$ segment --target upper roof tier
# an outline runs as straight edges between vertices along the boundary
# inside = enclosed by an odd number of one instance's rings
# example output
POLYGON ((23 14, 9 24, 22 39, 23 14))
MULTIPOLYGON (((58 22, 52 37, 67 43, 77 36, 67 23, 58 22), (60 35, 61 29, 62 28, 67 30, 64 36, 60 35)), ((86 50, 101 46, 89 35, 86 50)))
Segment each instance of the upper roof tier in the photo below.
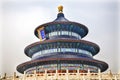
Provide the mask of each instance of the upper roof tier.
MULTIPOLYGON (((63 9, 62 11, 63 7, 61 6, 59 7, 58 8, 59 14, 58 12, 57 17, 54 21, 43 24, 37 27, 34 32, 37 37, 40 38, 40 34, 41 30, 44 30, 45 36, 46 39, 50 39, 51 38, 50 34, 54 32, 62 31, 66 31, 70 33, 71 32, 77 35, 73 36, 75 35, 62 34, 60 36, 62 35, 63 39, 65 35, 65 38, 76 37, 74 38, 80 39, 87 35, 88 31, 88 29, 85 25, 75 22, 70 21, 64 17, 64 14, 62 13, 63 9)), ((54 35, 54 37, 58 36, 60 35, 54 35)))

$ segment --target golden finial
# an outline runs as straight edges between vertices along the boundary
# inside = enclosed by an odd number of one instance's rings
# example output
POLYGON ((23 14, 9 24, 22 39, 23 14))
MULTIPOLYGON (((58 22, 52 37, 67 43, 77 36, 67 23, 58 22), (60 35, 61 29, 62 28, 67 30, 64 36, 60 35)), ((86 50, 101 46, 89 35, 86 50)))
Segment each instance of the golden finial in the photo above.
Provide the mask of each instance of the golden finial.
POLYGON ((59 6, 58 7, 58 12, 62 13, 63 11, 63 6, 61 5, 59 6))

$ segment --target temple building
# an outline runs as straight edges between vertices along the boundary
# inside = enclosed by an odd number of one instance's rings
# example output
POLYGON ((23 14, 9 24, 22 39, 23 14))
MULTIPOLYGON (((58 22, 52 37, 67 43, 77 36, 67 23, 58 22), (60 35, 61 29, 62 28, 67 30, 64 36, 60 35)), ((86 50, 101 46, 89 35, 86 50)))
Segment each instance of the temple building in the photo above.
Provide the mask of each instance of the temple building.
POLYGON ((17 76, 15 72, 12 77, 7 77, 6 74, 0 80, 120 80, 120 74, 112 74, 112 72, 111 71, 107 73, 101 73, 108 69, 108 64, 105 62, 94 59, 93 57, 99 53, 100 49, 100 47, 96 44, 92 42, 81 39, 84 38, 88 33, 88 28, 84 25, 80 23, 70 21, 67 19, 65 17, 63 13, 63 6, 59 6, 58 8, 58 12, 57 17, 54 21, 47 23, 41 25, 36 28, 34 32, 35 35, 40 41, 33 43, 29 45, 24 49, 25 55, 31 58, 31 60, 23 63, 17 66, 16 70, 24 75, 20 76, 17 76))
POLYGON ((90 72, 98 72, 99 68, 101 72, 105 71, 108 67, 108 64, 102 61, 97 60, 92 57, 97 54, 100 50, 99 46, 96 44, 89 41, 82 40, 82 38, 86 36, 88 32, 88 28, 84 25, 80 23, 70 21, 64 17, 63 10, 63 6, 59 6, 58 8, 58 12, 57 17, 54 21, 47 23, 41 25, 36 28, 34 32, 35 36, 39 38, 41 40, 38 42, 36 42, 27 46, 24 51, 27 56, 31 58, 31 61, 26 62, 21 64, 17 66, 17 71, 21 73, 27 72, 25 73, 30 74, 32 74, 35 69, 37 73, 40 73, 46 71, 44 70, 55 72, 56 70, 63 71, 67 70, 71 72, 78 70, 81 72, 87 72, 89 68, 90 72))

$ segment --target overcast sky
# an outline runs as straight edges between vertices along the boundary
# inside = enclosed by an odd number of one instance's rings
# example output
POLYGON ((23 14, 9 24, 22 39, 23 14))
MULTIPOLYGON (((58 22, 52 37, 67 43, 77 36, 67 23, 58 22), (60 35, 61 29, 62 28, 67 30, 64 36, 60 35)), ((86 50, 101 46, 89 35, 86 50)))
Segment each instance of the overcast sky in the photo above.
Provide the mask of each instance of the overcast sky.
POLYGON ((64 7, 64 13, 66 18, 71 21, 78 22, 87 26, 89 30, 89 31, 88 35, 82 40, 87 40, 95 43, 99 45, 101 50, 100 51, 94 58, 98 60, 104 61, 109 64, 109 69, 107 70, 111 70, 115 73, 120 71, 120 58, 119 60, 120 53, 119 46, 120 48, 119 37, 119 31, 120 29, 118 24, 119 22, 118 17, 119 19, 118 1, 116 0, 3 0, 2 2, 1 0, 0 13, 0 41, 0 68, 0 74, 2 74, 5 72, 9 74, 13 74, 14 71, 16 71, 16 66, 22 63, 31 60, 24 53, 24 48, 28 45, 37 41, 40 41, 34 35, 34 29, 38 26, 44 23, 52 21, 56 18, 58 12, 57 11, 57 6, 59 5, 63 5, 64 7))

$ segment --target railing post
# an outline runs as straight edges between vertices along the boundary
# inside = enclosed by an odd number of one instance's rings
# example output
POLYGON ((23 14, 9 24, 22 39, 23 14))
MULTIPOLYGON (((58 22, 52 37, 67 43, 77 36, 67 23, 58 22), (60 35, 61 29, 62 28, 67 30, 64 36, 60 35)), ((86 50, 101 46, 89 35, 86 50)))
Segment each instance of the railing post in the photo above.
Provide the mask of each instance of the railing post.
POLYGON ((23 80, 26 80, 26 72, 24 70, 23 80))
POLYGON ((109 75, 111 79, 112 80, 113 76, 112 72, 111 71, 110 69, 109 71, 109 75))
POLYGON ((56 68, 56 77, 55 75, 56 79, 57 80, 58 80, 58 70, 56 68))
POLYGON ((79 80, 79 75, 80 77, 79 70, 80 69, 77 69, 77 76, 78 80, 79 80))
POLYGON ((101 80, 101 71, 102 70, 98 69, 98 73, 99 77, 98 75, 99 80, 101 80))
POLYGON ((87 74, 88 80, 90 80, 90 70, 89 68, 87 74))
POLYGON ((82 76, 83 80, 85 80, 85 75, 82 76))
POLYGON ((69 73, 67 68, 66 73, 66 80, 69 80, 69 73))
POLYGON ((116 74, 115 76, 115 80, 117 80, 116 74))
POLYGON ((7 74, 5 73, 4 72, 4 77, 2 78, 6 79, 7 78, 7 74))
POLYGON ((45 70, 45 80, 47 80, 47 70, 45 70))
POLYGON ((14 72, 13 79, 14 80, 16 80, 16 72, 14 72))
POLYGON ((34 70, 34 79, 37 80, 36 70, 34 70))

